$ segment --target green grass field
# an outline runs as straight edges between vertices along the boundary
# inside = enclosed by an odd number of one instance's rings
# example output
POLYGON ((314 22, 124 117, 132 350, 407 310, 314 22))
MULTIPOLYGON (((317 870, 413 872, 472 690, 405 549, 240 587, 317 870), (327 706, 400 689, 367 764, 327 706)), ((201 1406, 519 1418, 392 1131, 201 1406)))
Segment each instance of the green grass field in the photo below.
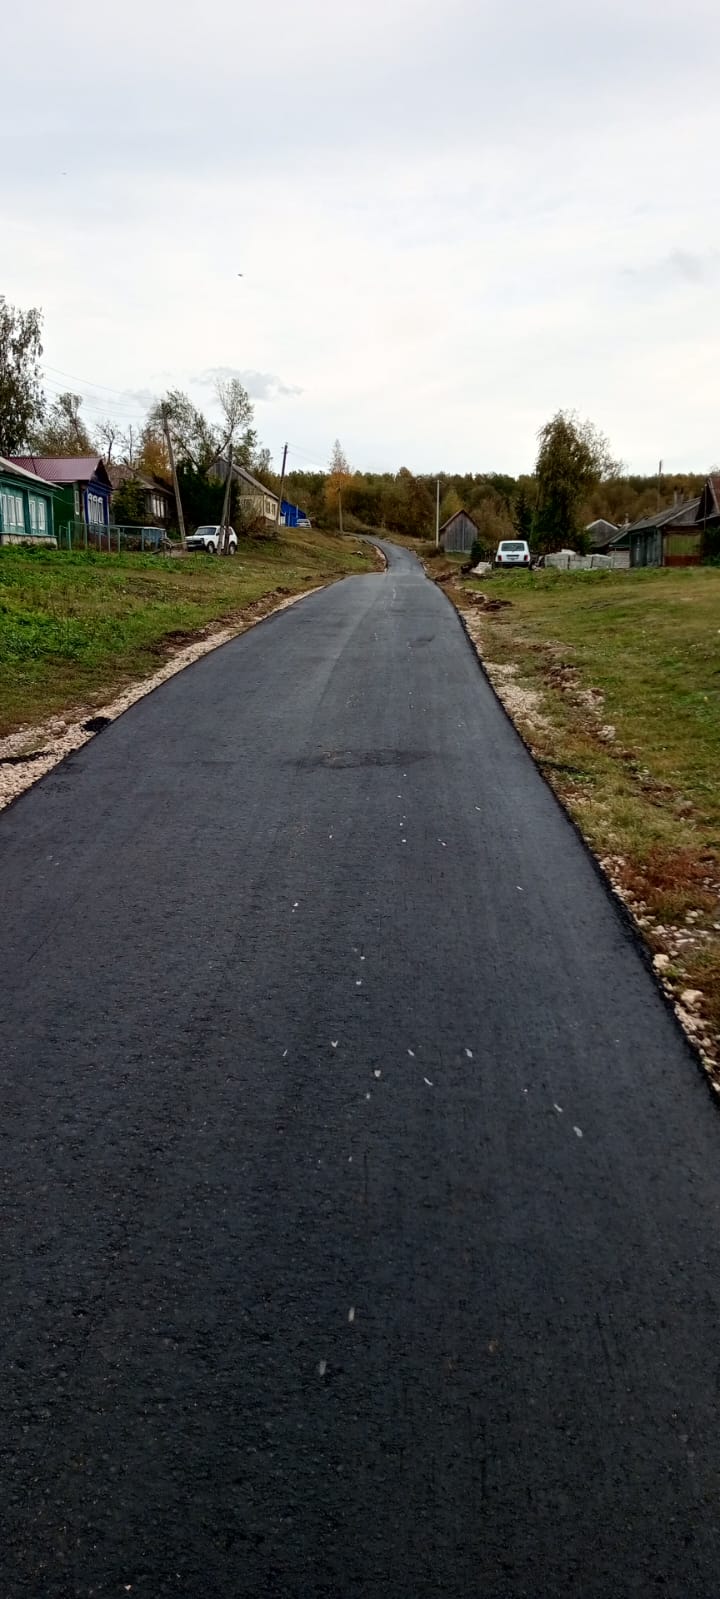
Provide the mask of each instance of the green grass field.
POLYGON ((611 857, 614 876, 639 905, 649 942, 656 951, 670 951, 677 989, 697 987, 706 994, 705 1014, 720 1028, 720 569, 692 569, 618 572, 512 574, 466 585, 510 602, 509 608, 473 619, 484 658, 496 668, 501 686, 510 684, 516 693, 515 719, 548 776, 600 857, 611 857))
POLYGON ((274 540, 246 540, 233 560, 201 556, 161 558, 128 553, 120 556, 8 547, 0 549, 0 735, 73 707, 98 705, 135 679, 153 672, 173 644, 210 624, 240 620, 244 609, 264 596, 295 593, 348 573, 373 570, 373 554, 352 540, 297 530, 274 540))

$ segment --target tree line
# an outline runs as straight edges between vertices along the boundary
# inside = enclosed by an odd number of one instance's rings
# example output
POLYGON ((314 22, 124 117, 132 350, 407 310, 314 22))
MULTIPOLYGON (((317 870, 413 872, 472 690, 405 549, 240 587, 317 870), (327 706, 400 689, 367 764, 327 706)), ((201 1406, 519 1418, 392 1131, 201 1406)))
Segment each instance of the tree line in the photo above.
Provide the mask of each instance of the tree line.
POLYGON ((301 505, 319 526, 335 524, 341 506, 344 529, 384 531, 430 540, 435 534, 437 487, 440 483, 440 526, 461 509, 466 510, 478 525, 480 545, 489 556, 502 539, 519 537, 527 540, 538 553, 563 547, 584 550, 587 546, 586 525, 601 518, 619 526, 699 493, 705 478, 696 474, 671 474, 661 478, 627 474, 613 457, 607 440, 592 424, 561 410, 540 429, 535 471, 515 477, 499 472, 414 474, 404 467, 397 474, 352 471, 337 440, 328 472, 291 472, 287 479, 287 495, 301 505))
MULTIPOLYGON (((340 442, 336 440, 327 471, 289 471, 283 493, 320 527, 393 532, 420 539, 433 539, 435 528, 437 482, 440 486, 440 525, 464 508, 478 525, 480 545, 489 555, 502 538, 526 538, 538 553, 561 547, 584 549, 586 524, 601 517, 619 526, 699 492, 704 478, 691 474, 673 474, 662 479, 626 474, 597 427, 568 411, 560 411, 540 429, 534 471, 517 476, 496 472, 414 474, 403 466, 396 474, 352 470, 340 442)), ((42 312, 13 307, 0 295, 0 456, 32 453, 56 457, 98 453, 109 464, 128 468, 115 497, 114 518, 131 524, 147 517, 139 475, 170 479, 168 431, 172 433, 182 500, 191 526, 220 519, 223 489, 208 474, 213 462, 232 444, 234 457, 276 493, 280 485, 268 450, 259 443, 251 399, 237 378, 216 384, 215 394, 220 421, 212 422, 184 391, 172 389, 150 407, 142 424, 122 429, 110 416, 91 426, 84 415, 82 397, 68 389, 49 399, 42 384, 42 312)))

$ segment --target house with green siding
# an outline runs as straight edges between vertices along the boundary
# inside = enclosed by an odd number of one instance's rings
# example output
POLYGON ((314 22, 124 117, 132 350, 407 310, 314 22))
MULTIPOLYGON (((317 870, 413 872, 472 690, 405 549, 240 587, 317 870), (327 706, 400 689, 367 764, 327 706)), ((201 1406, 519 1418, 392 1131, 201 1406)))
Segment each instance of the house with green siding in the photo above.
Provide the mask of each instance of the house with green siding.
POLYGON ((62 544, 65 529, 72 526, 83 527, 97 538, 110 523, 110 501, 112 486, 103 460, 98 455, 78 457, 42 457, 29 455, 12 457, 12 463, 57 488, 55 511, 56 532, 62 544))
POLYGON ((0 456, 0 545, 35 543, 56 547, 54 513, 55 488, 13 461, 0 456))

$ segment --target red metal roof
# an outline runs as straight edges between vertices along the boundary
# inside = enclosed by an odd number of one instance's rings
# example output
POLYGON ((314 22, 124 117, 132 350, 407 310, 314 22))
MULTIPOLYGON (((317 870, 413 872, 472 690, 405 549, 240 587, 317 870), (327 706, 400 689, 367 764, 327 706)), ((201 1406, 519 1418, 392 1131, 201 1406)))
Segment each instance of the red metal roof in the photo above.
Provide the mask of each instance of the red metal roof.
POLYGON ((49 482, 59 484, 70 484, 88 481, 93 478, 101 467, 105 470, 101 457, 95 455, 90 457, 62 458, 27 456, 9 458, 13 463, 27 471, 49 482))
MULTIPOLYGON (((37 478, 37 472, 27 472, 23 467, 19 467, 18 462, 18 457, 14 456, 0 456, 0 472, 13 472, 20 478, 37 478)), ((48 489, 53 488, 53 484, 48 483, 48 489)))

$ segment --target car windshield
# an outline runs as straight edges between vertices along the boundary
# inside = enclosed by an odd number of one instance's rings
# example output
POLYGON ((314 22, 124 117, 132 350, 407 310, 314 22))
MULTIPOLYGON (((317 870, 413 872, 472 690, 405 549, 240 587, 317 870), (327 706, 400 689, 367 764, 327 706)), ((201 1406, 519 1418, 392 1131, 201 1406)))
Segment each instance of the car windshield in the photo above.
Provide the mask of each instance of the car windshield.
POLYGON ((208 526, 203 526, 196 529, 196 535, 200 535, 215 534, 218 528, 214 525, 206 525, 208 526))
POLYGON ((506 551, 521 551, 526 547, 523 541, 502 541, 500 548, 506 551))

